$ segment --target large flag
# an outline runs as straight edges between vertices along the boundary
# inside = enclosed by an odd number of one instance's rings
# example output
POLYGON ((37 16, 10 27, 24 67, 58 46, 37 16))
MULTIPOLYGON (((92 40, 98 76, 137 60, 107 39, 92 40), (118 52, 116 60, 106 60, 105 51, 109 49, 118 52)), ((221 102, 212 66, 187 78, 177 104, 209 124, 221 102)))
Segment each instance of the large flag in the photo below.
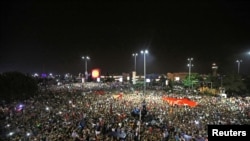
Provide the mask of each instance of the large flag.
POLYGON ((186 105, 191 107, 195 107, 199 104, 198 103, 187 98, 179 98, 169 97, 163 96, 162 99, 168 103, 168 104, 174 106, 172 105, 177 105, 181 106, 186 105))
POLYGON ((95 91, 95 94, 100 95, 104 95, 105 93, 106 92, 102 90, 99 90, 95 91))
POLYGON ((123 96, 120 92, 120 94, 114 94, 113 97, 115 99, 122 99, 122 95, 123 96))

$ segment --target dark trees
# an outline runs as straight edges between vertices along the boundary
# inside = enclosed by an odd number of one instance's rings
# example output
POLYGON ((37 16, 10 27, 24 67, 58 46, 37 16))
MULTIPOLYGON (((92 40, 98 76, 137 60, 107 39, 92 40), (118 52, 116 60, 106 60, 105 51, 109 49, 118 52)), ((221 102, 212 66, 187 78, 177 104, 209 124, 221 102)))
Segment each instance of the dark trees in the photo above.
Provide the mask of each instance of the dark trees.
POLYGON ((1 74, 0 75, 0 99, 4 100, 8 102, 14 100, 23 100, 33 96, 33 95, 37 94, 38 90, 38 88, 37 81, 32 77, 19 72, 6 72, 1 74))

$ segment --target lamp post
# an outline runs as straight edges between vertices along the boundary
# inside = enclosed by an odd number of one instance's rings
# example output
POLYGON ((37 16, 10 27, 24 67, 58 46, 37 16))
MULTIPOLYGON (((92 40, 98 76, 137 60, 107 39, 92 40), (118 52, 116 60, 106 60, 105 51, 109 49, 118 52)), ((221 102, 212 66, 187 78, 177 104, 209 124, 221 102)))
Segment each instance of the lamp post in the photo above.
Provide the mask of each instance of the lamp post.
POLYGON ((85 77, 86 81, 88 77, 87 65, 87 61, 91 59, 90 58, 89 56, 82 56, 82 59, 85 60, 85 77))
POLYGON ((148 54, 148 50, 143 50, 142 49, 141 54, 143 54, 144 58, 144 86, 143 95, 145 95, 146 89, 146 54, 148 54))
POLYGON ((236 60, 236 62, 238 65, 238 75, 240 71, 240 65, 242 62, 242 60, 236 60))
MULTIPOLYGON (((148 50, 143 50, 142 49, 141 54, 143 54, 144 58, 144 84, 143 95, 145 95, 146 91, 146 54, 148 54, 148 50)), ((140 139, 140 132, 141 120, 141 116, 142 108, 140 108, 139 122, 139 126, 138 131, 139 129, 138 133, 139 131, 138 136, 139 141, 140 139)), ((141 95, 140 98, 141 100, 141 95)))
POLYGON ((219 90, 220 88, 220 93, 225 93, 225 89, 223 87, 223 80, 225 76, 226 75, 221 75, 220 78, 220 82, 221 80, 220 84, 221 82, 220 86, 219 90))
MULTIPOLYGON (((189 67, 189 79, 188 77, 189 80, 189 84, 190 82, 191 71, 191 67, 194 65, 192 64, 193 58, 189 58, 187 59, 189 63, 188 64, 187 66, 189 67)), ((190 84, 189 85, 189 91, 190 89, 190 84)))
POLYGON ((131 54, 133 55, 135 59, 134 66, 134 70, 136 73, 136 57, 139 55, 136 53, 131 54))

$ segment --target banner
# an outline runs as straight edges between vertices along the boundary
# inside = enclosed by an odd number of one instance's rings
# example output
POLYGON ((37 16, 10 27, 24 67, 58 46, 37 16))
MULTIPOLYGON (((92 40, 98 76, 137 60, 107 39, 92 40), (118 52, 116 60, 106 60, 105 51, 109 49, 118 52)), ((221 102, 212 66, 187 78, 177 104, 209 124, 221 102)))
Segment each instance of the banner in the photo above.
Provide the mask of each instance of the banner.
POLYGON ((124 95, 120 94, 117 94, 113 95, 113 98, 116 99, 122 99, 122 96, 124 95))
POLYGON ((185 106, 195 107, 199 104, 198 103, 187 98, 180 98, 168 97, 164 96, 161 98, 169 104, 169 105, 173 106, 176 105, 183 106, 187 105, 185 106))

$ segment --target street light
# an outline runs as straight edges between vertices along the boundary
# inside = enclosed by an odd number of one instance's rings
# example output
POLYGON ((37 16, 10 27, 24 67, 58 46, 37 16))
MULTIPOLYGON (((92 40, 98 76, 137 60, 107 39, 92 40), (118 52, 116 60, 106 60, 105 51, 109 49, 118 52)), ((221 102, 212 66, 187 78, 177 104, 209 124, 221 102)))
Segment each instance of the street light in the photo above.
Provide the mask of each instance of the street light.
POLYGON ((146 54, 148 54, 148 50, 144 50, 144 52, 142 49, 141 54, 145 55, 144 56, 144 86, 143 95, 145 95, 146 89, 146 54))
MULTIPOLYGON (((148 50, 143 50, 142 49, 141 54, 143 54, 144 58, 144 84, 143 95, 145 95, 146 91, 146 54, 148 54, 148 50)), ((139 139, 140 141, 140 132, 141 120, 141 116, 142 108, 140 108, 139 123, 139 134, 138 132, 139 139)))
POLYGON ((242 62, 242 60, 236 60, 236 62, 238 65, 238 75, 240 71, 240 65, 242 62))
POLYGON ((189 63, 188 64, 187 66, 189 67, 189 91, 190 89, 190 81, 191 71, 191 67, 194 65, 192 64, 193 58, 189 58, 187 59, 189 63))
POLYGON ((136 53, 131 54, 133 55, 135 59, 134 66, 134 70, 136 73, 136 57, 139 55, 136 53))
POLYGON ((82 56, 82 59, 85 60, 85 77, 86 81, 88 77, 87 65, 87 61, 91 59, 90 58, 89 56, 82 56))

